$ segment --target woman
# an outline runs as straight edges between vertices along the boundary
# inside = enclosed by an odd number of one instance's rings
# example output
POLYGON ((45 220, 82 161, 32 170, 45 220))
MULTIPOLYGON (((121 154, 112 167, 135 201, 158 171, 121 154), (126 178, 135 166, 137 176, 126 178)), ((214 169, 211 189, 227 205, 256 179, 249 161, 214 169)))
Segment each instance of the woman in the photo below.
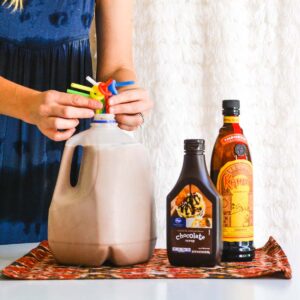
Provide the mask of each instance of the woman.
MULTIPOLYGON (((101 108, 101 104, 94 100, 64 93, 72 81, 86 85, 85 77, 92 74, 92 68, 89 41, 89 31, 95 10, 98 54, 97 69, 97 81, 113 78, 119 81, 136 80, 132 59, 132 0, 125 0, 6 0, 0 8, 0 175, 0 244, 40 241, 47 238, 47 222, 48 210, 56 181, 65 140, 71 137, 75 132, 88 128, 95 109, 101 108)), ((110 99, 110 112, 115 114, 120 128, 127 130, 134 130, 143 123, 143 115, 152 108, 152 102, 146 92, 137 86, 128 88, 110 99)), ((77 169, 81 155, 77 155, 77 169)), ((71 175, 76 176, 76 167, 71 175)))

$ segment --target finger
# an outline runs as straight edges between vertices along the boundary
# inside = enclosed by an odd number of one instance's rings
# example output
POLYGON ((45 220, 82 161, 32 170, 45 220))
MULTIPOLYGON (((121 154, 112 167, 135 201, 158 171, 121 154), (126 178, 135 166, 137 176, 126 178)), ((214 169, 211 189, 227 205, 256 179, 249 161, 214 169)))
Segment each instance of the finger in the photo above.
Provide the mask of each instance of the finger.
POLYGON ((57 117, 69 119, 71 119, 92 118, 95 114, 94 110, 89 109, 70 106, 58 105, 56 105, 51 107, 49 114, 49 116, 53 117, 57 117))
POLYGON ((98 109, 102 109, 103 105, 102 102, 86 97, 64 93, 60 93, 60 95, 57 101, 59 103, 63 105, 70 106, 78 107, 87 108, 94 110, 98 109))
POLYGON ((113 96, 109 99, 109 105, 114 105, 123 103, 136 101, 140 99, 147 99, 149 98, 148 95, 147 91, 146 91, 142 89, 134 89, 132 90, 128 90, 124 91, 117 95, 113 96))
POLYGON ((136 102, 132 102, 124 104, 119 104, 112 107, 109 107, 109 112, 113 114, 135 114, 146 111, 150 109, 150 105, 148 102, 144 101, 134 101, 136 102))
POLYGON ((133 131, 137 129, 138 127, 133 126, 129 126, 122 124, 118 124, 119 128, 120 128, 127 131, 133 131))
POLYGON ((137 127, 143 124, 143 120, 140 114, 133 115, 119 114, 121 115, 116 115, 116 121, 120 124, 130 126, 137 127))
POLYGON ((75 128, 73 128, 62 132, 54 130, 55 129, 48 129, 44 131, 44 134, 49 138, 55 141, 61 141, 66 140, 71 137, 74 133, 75 132, 75 128))
POLYGON ((58 129, 62 130, 63 129, 70 129, 74 128, 79 124, 79 120, 77 119, 68 119, 52 117, 48 117, 46 121, 46 128, 50 129, 51 128, 56 130, 58 129))

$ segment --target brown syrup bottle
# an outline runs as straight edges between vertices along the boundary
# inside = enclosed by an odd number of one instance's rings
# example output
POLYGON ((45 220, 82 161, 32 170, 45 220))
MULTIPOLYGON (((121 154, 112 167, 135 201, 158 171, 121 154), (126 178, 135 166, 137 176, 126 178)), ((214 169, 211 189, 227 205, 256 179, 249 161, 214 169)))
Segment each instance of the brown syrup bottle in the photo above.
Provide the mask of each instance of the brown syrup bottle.
POLYGON ((222 234, 223 246, 223 250, 222 261, 250 261, 254 258, 253 235, 253 181, 251 157, 247 141, 239 124, 240 104, 239 100, 224 100, 223 105, 224 125, 220 130, 213 151, 211 163, 211 178, 222 198, 223 206, 223 230, 222 234))
POLYGON ((220 198, 210 178, 206 167, 204 151, 205 149, 205 141, 201 139, 196 139, 192 140, 185 140, 184 145, 185 153, 183 165, 179 178, 175 186, 167 197, 167 219, 167 250, 168 258, 171 264, 177 266, 190 266, 194 267, 203 266, 211 267, 219 264, 221 257, 221 223, 220 198))

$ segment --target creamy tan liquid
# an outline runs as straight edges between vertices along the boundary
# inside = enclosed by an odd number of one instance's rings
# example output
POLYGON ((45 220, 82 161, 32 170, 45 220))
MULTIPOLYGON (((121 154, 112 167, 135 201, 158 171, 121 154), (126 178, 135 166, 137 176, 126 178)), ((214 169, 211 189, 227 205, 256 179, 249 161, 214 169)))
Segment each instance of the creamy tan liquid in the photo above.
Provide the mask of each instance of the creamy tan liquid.
POLYGON ((106 259, 117 265, 128 265, 146 261, 151 257, 156 242, 155 223, 155 213, 151 177, 147 158, 144 147, 139 144, 131 144, 116 147, 112 146, 103 147, 91 146, 84 147, 84 151, 77 185, 73 188, 70 184, 70 167, 74 148, 66 145, 58 178, 49 213, 48 239, 50 247, 57 261, 66 264, 79 264, 93 266, 100 266, 106 259))

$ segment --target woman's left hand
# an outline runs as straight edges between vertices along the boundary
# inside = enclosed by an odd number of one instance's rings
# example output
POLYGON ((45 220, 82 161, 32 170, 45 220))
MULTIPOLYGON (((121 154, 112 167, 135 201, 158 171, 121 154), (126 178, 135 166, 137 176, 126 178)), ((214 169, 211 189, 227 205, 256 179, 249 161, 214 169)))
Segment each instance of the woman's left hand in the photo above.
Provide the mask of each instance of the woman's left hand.
POLYGON ((116 120, 118 123, 120 128, 125 130, 130 131, 136 130, 139 126, 143 124, 144 118, 150 111, 153 108, 154 104, 149 95, 147 91, 141 88, 134 88, 136 89, 122 90, 118 95, 112 96, 109 100, 109 113, 116 114, 116 120))

